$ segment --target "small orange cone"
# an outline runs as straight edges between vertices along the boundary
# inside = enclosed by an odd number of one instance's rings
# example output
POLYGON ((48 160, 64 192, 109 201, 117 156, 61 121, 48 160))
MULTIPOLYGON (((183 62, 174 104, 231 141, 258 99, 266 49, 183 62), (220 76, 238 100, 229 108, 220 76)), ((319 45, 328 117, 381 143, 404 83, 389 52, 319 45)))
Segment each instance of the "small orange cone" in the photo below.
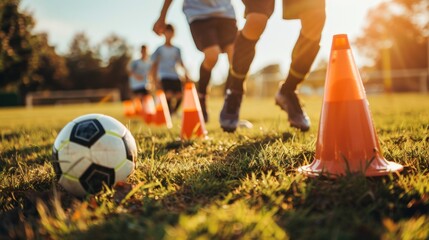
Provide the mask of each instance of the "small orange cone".
POLYGON ((129 100, 125 100, 124 102, 123 100, 124 114, 125 116, 130 117, 135 115, 135 110, 134 106, 133 101, 129 100))
POLYGON ((143 104, 141 113, 141 117, 142 117, 146 124, 150 124, 153 120, 156 112, 155 107, 154 99, 153 98, 150 94, 143 97, 143 104))
POLYGON ((140 97, 136 97, 133 99, 134 107, 135 111, 134 111, 136 115, 140 115, 142 111, 143 108, 142 103, 142 99, 140 97))
POLYGON ((207 133, 204 120, 202 113, 201 107, 197 93, 193 82, 187 82, 185 85, 184 95, 183 102, 183 110, 182 121, 181 138, 184 139, 190 139, 194 133, 197 137, 205 137, 207 133))
POLYGON ((167 128, 172 128, 172 122, 167 102, 165 94, 163 90, 157 90, 156 95, 156 113, 154 117, 154 124, 158 125, 162 125, 166 124, 167 128))
POLYGON ((402 170, 403 166, 399 164, 385 160, 380 149, 378 138, 373 123, 361 78, 353 58, 348 39, 346 34, 340 34, 333 37, 331 53, 326 76, 324 100, 320 119, 315 159, 310 165, 300 167, 298 171, 310 176, 326 175, 330 177, 334 177, 348 173, 361 172, 368 176, 377 176, 386 175, 392 172, 398 172, 402 170))

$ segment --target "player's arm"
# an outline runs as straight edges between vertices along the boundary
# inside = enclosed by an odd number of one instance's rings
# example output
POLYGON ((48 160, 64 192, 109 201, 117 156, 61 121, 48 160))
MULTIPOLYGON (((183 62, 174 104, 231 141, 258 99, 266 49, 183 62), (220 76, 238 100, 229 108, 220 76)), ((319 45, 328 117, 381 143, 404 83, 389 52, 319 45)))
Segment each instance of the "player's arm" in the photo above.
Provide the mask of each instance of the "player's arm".
POLYGON ((187 68, 186 67, 183 62, 181 54, 181 50, 178 48, 177 62, 176 62, 179 66, 179 67, 183 69, 184 75, 184 79, 185 77, 184 81, 190 81, 190 80, 187 68))
POLYGON ((164 31, 166 26, 165 22, 167 13, 170 6, 173 0, 164 0, 164 2, 160 15, 158 19, 155 23, 153 27, 153 31, 158 35, 161 35, 164 31))
POLYGON ((185 82, 190 81, 192 80, 189 78, 189 76, 188 71, 184 64, 182 60, 180 60, 178 64, 179 64, 179 66, 183 69, 184 73, 185 82))
POLYGON ((153 54, 151 55, 152 67, 151 65, 150 75, 152 76, 152 80, 156 89, 160 89, 160 80, 158 77, 158 72, 160 57, 160 48, 157 48, 153 54))
POLYGON ((159 62, 157 59, 155 62, 154 60, 151 68, 150 73, 150 74, 152 77, 152 81, 155 87, 155 89, 161 89, 161 86, 160 81, 161 81, 158 76, 158 70, 159 62))
POLYGON ((151 66, 147 74, 148 84, 149 82, 150 89, 155 90, 157 89, 157 78, 156 80, 157 75, 156 70, 157 72, 157 67, 153 61, 151 64, 151 66))

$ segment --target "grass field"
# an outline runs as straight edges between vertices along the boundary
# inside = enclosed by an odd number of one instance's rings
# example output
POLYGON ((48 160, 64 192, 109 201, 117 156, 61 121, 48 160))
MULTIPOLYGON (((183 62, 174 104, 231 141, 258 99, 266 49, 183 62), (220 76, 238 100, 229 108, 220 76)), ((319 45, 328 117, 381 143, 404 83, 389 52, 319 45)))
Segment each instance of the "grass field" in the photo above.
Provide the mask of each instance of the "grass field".
POLYGON ((211 123, 207 127, 210 139, 178 143, 180 119, 174 119, 175 127, 171 130, 147 126, 137 119, 126 119, 119 104, 42 107, 31 109, 0 109, 0 238, 75 239, 320 239, 429 239, 429 95, 381 95, 369 97, 370 106, 382 149, 385 158, 404 165, 405 169, 401 174, 378 178, 366 178, 360 175, 348 175, 335 180, 323 178, 307 178, 294 171, 298 167, 311 162, 314 156, 319 116, 322 102, 321 97, 308 97, 303 99, 313 124, 311 130, 304 134, 289 127, 285 115, 273 103, 273 99, 245 99, 241 116, 254 124, 254 129, 241 129, 235 134, 223 133, 218 126, 217 117, 222 102, 219 98, 210 102, 211 123), (128 180, 132 186, 123 185, 84 199, 76 199, 57 186, 51 162, 51 150, 56 135, 67 122, 80 115, 93 112, 102 113, 115 117, 127 126, 137 140, 139 151, 136 170, 128 180))

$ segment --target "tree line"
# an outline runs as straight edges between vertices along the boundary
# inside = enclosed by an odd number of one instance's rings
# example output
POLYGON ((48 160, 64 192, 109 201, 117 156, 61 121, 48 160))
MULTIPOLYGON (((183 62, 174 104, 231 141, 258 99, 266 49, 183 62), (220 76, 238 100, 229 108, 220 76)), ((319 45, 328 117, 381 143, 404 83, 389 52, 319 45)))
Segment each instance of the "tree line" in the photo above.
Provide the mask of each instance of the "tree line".
MULTIPOLYGON (((126 66, 130 60, 131 51, 125 39, 114 34, 107 37, 95 46, 91 46, 85 33, 77 33, 71 41, 70 47, 67 53, 62 55, 58 54, 53 46, 49 45, 47 33, 34 33, 35 20, 30 13, 19 10, 20 0, 1 0, 0 5, 0 91, 16 91, 24 95, 29 91, 44 90, 67 90, 105 88, 121 88, 122 95, 126 97, 128 88, 126 66)), ((382 3, 370 10, 367 16, 367 24, 362 30, 362 34, 354 42, 361 52, 365 53, 368 58, 372 60, 374 69, 382 69, 383 63, 383 52, 389 52, 392 69, 409 69, 424 68, 428 66, 428 50, 429 22, 427 14, 429 10, 429 2, 425 0, 393 0, 382 3)))
POLYGON ((1 0, 0 5, 0 90, 18 92, 25 96, 26 92, 41 90, 67 90, 109 88, 119 88, 126 97, 128 87, 126 67, 131 58, 131 49, 124 38, 113 34, 107 37, 95 46, 91 46, 88 37, 82 32, 75 34, 66 54, 61 55, 56 52, 55 48, 48 43, 48 33, 34 33, 35 20, 30 13, 19 10, 20 0, 1 0))

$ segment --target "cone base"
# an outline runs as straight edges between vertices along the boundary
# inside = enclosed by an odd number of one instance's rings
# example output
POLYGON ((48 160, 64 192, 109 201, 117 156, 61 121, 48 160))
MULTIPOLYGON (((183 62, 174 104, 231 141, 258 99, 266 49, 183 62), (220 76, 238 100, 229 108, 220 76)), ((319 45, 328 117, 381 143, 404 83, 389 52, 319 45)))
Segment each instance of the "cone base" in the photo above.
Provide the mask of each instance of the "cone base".
MULTIPOLYGON (((298 168, 297 171, 309 177, 325 176, 331 178, 335 178, 346 175, 346 171, 344 169, 340 170, 339 169, 331 168, 328 166, 323 166, 320 160, 315 160, 312 164, 306 165, 298 168)), ((388 175, 395 172, 399 172, 403 170, 403 166, 400 164, 382 159, 382 161, 374 167, 373 163, 365 172, 365 176, 370 177, 383 176, 388 175)), ((351 170, 350 172, 354 173, 361 172, 360 170, 351 170)))

